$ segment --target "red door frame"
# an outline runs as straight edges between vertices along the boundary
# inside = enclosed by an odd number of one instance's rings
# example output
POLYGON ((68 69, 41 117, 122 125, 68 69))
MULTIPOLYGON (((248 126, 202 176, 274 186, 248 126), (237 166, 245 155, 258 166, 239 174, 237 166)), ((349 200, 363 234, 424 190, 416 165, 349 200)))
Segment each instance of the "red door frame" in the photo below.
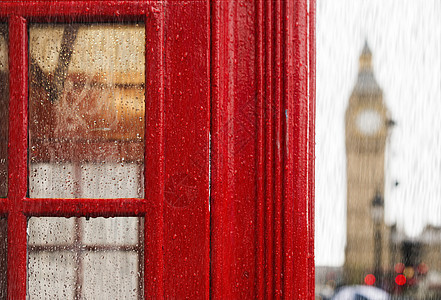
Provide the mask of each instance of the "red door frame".
POLYGON ((8 216, 8 299, 26 299, 26 218, 30 216, 145 216, 145 298, 213 298, 218 299, 255 298, 314 299, 314 218, 314 173, 315 61, 314 27, 315 1, 207 1, 5 1, 0 4, 0 20, 9 24, 10 107, 9 140, 9 187, 7 199, 0 199, 0 212, 8 216), (28 95, 27 26, 30 22, 116 21, 137 19, 146 23, 146 78, 145 199, 27 199, 28 95), (169 197, 181 197, 183 192, 191 201, 187 207, 171 206, 169 197), (173 183, 176 178, 186 179, 193 186, 190 191, 176 187, 173 183), (210 131, 211 133, 211 172, 209 166, 210 131))
POLYGON ((215 299, 314 299, 314 206, 315 68, 315 1, 300 0, 290 1, 212 1, 212 186, 211 236, 212 250, 212 294, 215 299))

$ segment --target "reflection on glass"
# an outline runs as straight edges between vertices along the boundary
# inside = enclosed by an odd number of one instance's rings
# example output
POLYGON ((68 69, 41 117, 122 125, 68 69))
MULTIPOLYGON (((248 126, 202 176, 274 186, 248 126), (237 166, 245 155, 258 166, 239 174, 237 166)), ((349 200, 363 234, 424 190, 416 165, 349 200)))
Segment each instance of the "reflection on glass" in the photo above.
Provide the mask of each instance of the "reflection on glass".
POLYGON ((29 104, 29 155, 30 159, 29 174, 29 197, 80 198, 104 198, 143 197, 144 128, 145 86, 145 36, 143 24, 97 24, 83 25, 77 24, 55 25, 47 25, 33 24, 29 30, 30 65, 29 104))
POLYGON ((37 299, 140 299, 143 295, 143 218, 93 218, 89 219, 81 218, 40 218, 32 217, 28 223, 28 297, 37 299))
POLYGON ((316 240, 316 299, 386 299, 441 299, 441 123, 438 118, 441 111, 441 22, 441 6, 439 1, 429 0, 422 5, 415 0, 395 1, 341 1, 337 4, 319 0, 317 7, 317 83, 316 240))

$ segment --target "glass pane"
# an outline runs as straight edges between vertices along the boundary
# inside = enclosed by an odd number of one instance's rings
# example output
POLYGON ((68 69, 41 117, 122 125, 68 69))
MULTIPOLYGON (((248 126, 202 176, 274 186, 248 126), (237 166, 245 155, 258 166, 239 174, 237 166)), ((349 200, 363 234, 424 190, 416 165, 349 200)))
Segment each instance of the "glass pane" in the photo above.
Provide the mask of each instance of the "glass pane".
POLYGON ((80 198, 108 198, 143 197, 144 129, 145 91, 145 33, 143 24, 78 24, 50 25, 32 24, 29 30, 30 63, 29 108, 30 146, 29 197, 80 198))
POLYGON ((4 24, 0 24, 0 197, 6 197, 8 188, 7 184, 8 176, 7 172, 8 164, 8 150, 8 119, 9 97, 9 76, 8 53, 8 27, 4 24))
POLYGON ((316 218, 316 284, 317 298, 329 298, 336 294, 335 299, 355 299, 356 294, 369 299, 387 299, 388 294, 394 299, 441 299, 441 124, 439 116, 441 111, 441 2, 436 0, 371 1, 355 0, 330 1, 319 0, 317 4, 317 105, 316 218))
POLYGON ((40 218, 34 217, 29 219, 28 226, 28 295, 31 299, 35 298, 42 299, 139 299, 143 297, 143 219, 134 217, 122 218, 52 218, 46 217, 40 218))

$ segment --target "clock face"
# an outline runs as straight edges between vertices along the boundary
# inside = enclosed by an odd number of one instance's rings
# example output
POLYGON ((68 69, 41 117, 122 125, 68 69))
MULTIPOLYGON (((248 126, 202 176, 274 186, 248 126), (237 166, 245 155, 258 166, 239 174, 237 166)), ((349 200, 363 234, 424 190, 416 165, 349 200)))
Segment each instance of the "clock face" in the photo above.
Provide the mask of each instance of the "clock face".
POLYGON ((356 118, 356 125, 359 131, 364 134, 367 135, 373 135, 377 133, 381 128, 382 124, 382 117, 378 111, 371 109, 365 109, 358 113, 358 114, 356 118))

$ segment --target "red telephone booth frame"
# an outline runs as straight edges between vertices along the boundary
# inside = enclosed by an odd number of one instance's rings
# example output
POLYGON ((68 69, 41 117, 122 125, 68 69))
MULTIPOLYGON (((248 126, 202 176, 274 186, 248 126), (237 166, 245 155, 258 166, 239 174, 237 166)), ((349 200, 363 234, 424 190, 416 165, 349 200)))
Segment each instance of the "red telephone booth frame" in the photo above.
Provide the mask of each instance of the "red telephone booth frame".
POLYGON ((0 212, 8 217, 7 287, 9 299, 26 299, 26 234, 27 218, 31 216, 94 216, 145 216, 144 289, 146 298, 213 298, 217 299, 256 298, 313 299, 314 295, 314 205, 314 178, 315 54, 314 33, 315 1, 207 1, 5 1, 0 4, 0 21, 7 22, 9 27, 9 66, 10 82, 8 172, 8 197, 0 200, 0 212), (146 30, 146 100, 145 167, 145 199, 27 199, 28 154, 28 49, 27 26, 29 22, 122 21, 129 20, 144 21, 146 30), (182 192, 167 184, 169 179, 183 174, 190 177, 193 184, 191 206, 178 208, 168 205, 166 191, 171 187, 173 193, 182 192))

